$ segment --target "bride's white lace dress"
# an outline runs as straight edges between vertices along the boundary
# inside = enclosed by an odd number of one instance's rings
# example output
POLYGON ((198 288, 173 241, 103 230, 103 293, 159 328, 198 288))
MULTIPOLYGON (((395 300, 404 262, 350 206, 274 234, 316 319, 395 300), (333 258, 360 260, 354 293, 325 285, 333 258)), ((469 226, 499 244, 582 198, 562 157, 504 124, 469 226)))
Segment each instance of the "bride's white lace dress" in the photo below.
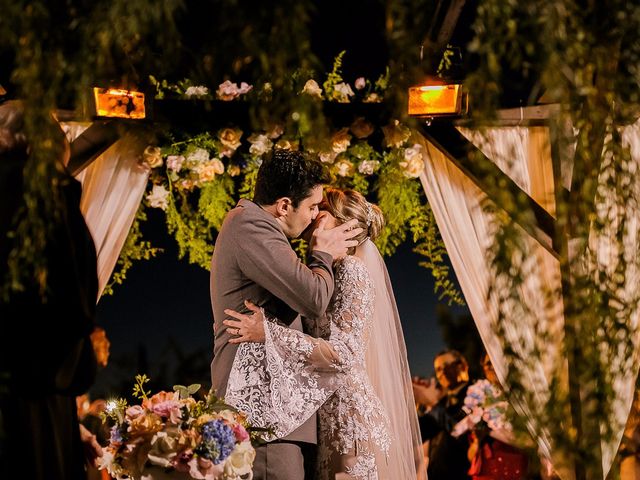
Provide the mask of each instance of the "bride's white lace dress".
POLYGON ((320 332, 322 338, 314 338, 297 331, 280 325, 273 319, 265 321, 265 344, 245 343, 240 346, 232 369, 225 400, 248 414, 250 421, 259 426, 272 426, 276 438, 282 438, 299 426, 317 410, 319 414, 318 463, 318 478, 334 480, 336 473, 345 473, 356 479, 368 480, 389 478, 386 473, 387 458, 391 442, 389 422, 382 404, 376 395, 365 370, 365 354, 369 338, 374 301, 374 286, 368 271, 360 259, 349 255, 335 265, 335 292, 327 312, 330 332, 320 332))

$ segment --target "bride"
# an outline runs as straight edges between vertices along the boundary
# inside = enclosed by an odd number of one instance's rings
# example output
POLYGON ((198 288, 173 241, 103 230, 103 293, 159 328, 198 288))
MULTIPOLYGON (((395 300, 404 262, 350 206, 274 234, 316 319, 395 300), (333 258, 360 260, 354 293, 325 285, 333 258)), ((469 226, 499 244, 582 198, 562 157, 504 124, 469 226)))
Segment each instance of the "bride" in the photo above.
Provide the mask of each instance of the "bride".
POLYGON ((329 228, 355 218, 364 232, 357 238, 359 245, 334 264, 335 290, 327 311, 329 332, 318 332, 318 338, 281 326, 276 318, 265 318, 263 310, 247 301, 247 307, 254 314, 246 315, 230 310, 225 311, 231 318, 224 322, 237 337, 231 340, 247 351, 235 358, 250 358, 252 351, 263 351, 266 357, 270 395, 265 398, 244 400, 243 390, 251 383, 251 363, 236 361, 232 368, 225 400, 252 417, 252 412, 268 413, 267 417, 275 439, 286 436, 317 411, 319 421, 317 479, 415 479, 422 462, 422 450, 403 335, 389 277, 383 260, 373 242, 382 230, 384 220, 381 211, 356 191, 329 189, 326 193, 326 202, 314 225, 318 228, 329 228))

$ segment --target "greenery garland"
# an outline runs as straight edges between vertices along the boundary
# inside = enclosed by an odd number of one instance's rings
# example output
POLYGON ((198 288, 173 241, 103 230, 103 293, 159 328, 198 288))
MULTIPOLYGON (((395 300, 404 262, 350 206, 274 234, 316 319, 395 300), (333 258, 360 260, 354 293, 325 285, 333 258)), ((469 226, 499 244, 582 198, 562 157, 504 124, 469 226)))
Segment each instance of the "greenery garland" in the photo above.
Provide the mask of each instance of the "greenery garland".
MULTIPOLYGON (((363 116, 358 116, 347 124, 340 124, 324 138, 305 128, 298 128, 290 133, 283 128, 284 122, 266 125, 250 134, 233 125, 189 135, 174 128, 160 136, 163 142, 146 148, 143 161, 151 171, 148 190, 143 203, 144 208, 159 208, 164 211, 167 229, 177 242, 179 256, 208 270, 214 245, 215 232, 219 230, 225 215, 236 204, 237 198, 251 197, 257 171, 264 155, 276 148, 293 150, 304 149, 316 155, 326 164, 334 179, 332 186, 357 190, 379 205, 385 215, 386 226, 377 242, 382 255, 392 255, 400 244, 410 238, 416 246, 415 251, 427 258, 420 264, 432 272, 435 279, 435 288, 441 299, 451 303, 464 304, 462 296, 452 280, 445 259, 445 248, 417 178, 423 170, 426 153, 421 145, 412 141, 416 133, 395 119, 380 128, 363 116)), ((307 79, 298 94, 319 104, 328 100, 338 103, 362 102, 367 103, 380 103, 388 84, 388 71, 374 82, 361 78, 357 79, 353 88, 342 79, 341 71, 344 51, 336 57, 332 70, 320 87, 315 79, 307 79)), ((253 87, 245 83, 239 85, 226 81, 213 94, 209 88, 184 79, 178 86, 154 79, 158 97, 172 96, 210 101, 215 98, 219 101, 240 100, 251 94, 253 87)), ((126 244, 122 254, 124 258, 143 258, 136 250, 148 248, 146 244, 131 241, 126 244)), ((120 269, 114 281, 123 282, 127 272, 120 269)), ((307 249, 303 242, 294 242, 301 255, 307 249)))

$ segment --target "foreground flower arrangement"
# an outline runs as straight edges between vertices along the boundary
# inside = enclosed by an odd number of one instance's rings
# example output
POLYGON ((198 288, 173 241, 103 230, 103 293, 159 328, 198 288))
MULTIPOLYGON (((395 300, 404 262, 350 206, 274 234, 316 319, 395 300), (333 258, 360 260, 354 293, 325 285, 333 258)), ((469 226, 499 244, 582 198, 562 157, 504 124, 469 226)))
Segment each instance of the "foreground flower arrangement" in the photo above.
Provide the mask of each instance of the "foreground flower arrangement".
POLYGON ((244 415, 221 401, 211 393, 203 400, 197 400, 191 396, 200 389, 200 385, 174 386, 174 392, 162 391, 152 395, 143 388, 149 380, 145 375, 137 375, 133 394, 142 401, 140 405, 129 405, 125 399, 109 401, 102 420, 111 423, 111 436, 109 444, 105 449, 100 468, 105 469, 113 477, 120 479, 150 479, 158 476, 212 480, 235 480, 252 478, 252 467, 255 456, 254 443, 259 442, 262 429, 254 429, 250 427, 244 415))

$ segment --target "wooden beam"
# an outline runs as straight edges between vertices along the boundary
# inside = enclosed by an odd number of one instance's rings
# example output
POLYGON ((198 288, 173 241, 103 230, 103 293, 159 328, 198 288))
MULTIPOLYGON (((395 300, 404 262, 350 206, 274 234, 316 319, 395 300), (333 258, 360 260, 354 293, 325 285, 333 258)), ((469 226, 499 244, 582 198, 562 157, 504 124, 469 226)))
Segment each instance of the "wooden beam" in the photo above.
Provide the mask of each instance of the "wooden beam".
POLYGON ((114 120, 96 121, 71 143, 71 151, 70 160, 67 167, 71 174, 75 176, 112 145, 120 138, 114 120))
POLYGON ((435 10, 429 30, 422 44, 424 50, 423 54, 426 58, 423 60, 427 65, 426 69, 428 73, 435 74, 438 66, 441 60, 447 45, 450 41, 465 4, 467 0, 439 0, 435 10), (445 3, 448 4, 445 11, 441 11, 445 3))
MULTIPOLYGON (((487 157, 461 134, 450 122, 436 122, 430 125, 422 124, 421 133, 439 149, 453 163, 491 199, 495 202, 498 197, 496 190, 484 179, 490 176, 496 180, 495 185, 504 185, 514 198, 518 195, 525 196, 528 206, 532 211, 536 220, 535 225, 517 223, 525 230, 542 246, 556 258, 558 258, 558 252, 554 245, 555 233, 555 221, 553 217, 515 183, 512 179, 499 169, 495 163, 487 157)), ((518 218, 514 215, 515 201, 510 205, 495 204, 504 211, 512 218, 518 218)))
MULTIPOLYGON (((546 104, 515 108, 503 109, 497 110, 495 118, 483 124, 485 126, 507 127, 508 126, 544 126, 549 125, 549 121, 558 113, 560 108, 559 104, 546 104)), ((453 121, 456 126, 468 126, 472 125, 472 120, 467 118, 464 118, 453 121)), ((477 126, 477 122, 473 124, 477 126)))

